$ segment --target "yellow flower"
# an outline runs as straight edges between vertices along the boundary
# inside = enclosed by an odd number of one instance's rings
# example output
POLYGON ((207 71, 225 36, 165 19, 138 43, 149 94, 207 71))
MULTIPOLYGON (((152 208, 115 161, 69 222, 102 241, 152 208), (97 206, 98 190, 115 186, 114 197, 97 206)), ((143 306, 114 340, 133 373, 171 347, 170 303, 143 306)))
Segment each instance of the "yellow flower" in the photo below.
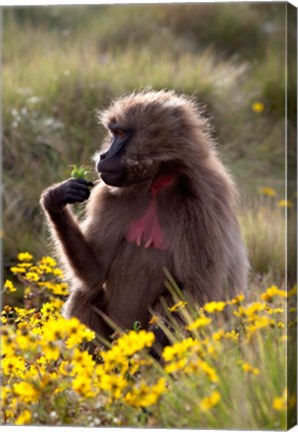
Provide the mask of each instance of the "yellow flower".
MULTIPOLYGON (((202 341, 205 347, 205 350, 208 355, 210 355, 210 357, 215 357, 216 355, 216 351, 215 346, 216 348, 216 343, 214 343, 214 341, 218 342, 221 338, 220 336, 220 332, 218 332, 217 338, 219 335, 219 339, 216 340, 216 337, 212 339, 206 338, 202 341)), ((197 353, 200 355, 204 355, 204 350, 200 351, 198 349, 197 353)))
POLYGON ((68 361, 63 360, 60 364, 59 369, 60 374, 65 376, 69 376, 72 371, 72 366, 70 362, 68 361))
POLYGON ((285 326, 286 325, 282 322, 280 320, 277 324, 277 328, 284 328, 285 326))
POLYGON ((54 267, 58 264, 57 263, 53 258, 49 256, 45 256, 44 258, 43 256, 39 262, 39 264, 48 266, 53 267, 54 267))
POLYGON ((32 417, 32 415, 30 411, 28 410, 24 410, 17 418, 14 423, 16 425, 21 425, 30 424, 32 417))
POLYGON ((23 381, 19 383, 15 383, 13 386, 14 393, 18 395, 22 401, 28 403, 37 401, 40 393, 38 389, 32 384, 28 382, 23 381))
POLYGON ((8 290, 10 292, 15 292, 16 290, 16 289, 11 281, 7 279, 4 284, 4 289, 8 290))
POLYGON ((237 332, 235 330, 231 330, 233 331, 227 332, 224 334, 224 338, 229 339, 233 341, 237 341, 239 337, 239 333, 235 333, 237 332))
POLYGON ((124 390, 128 383, 124 377, 120 375, 112 375, 104 374, 100 379, 100 380, 98 384, 100 388, 109 392, 113 397, 117 399, 121 398, 123 391, 124 390))
MULTIPOLYGON (((11 359, 15 354, 15 347, 14 342, 11 336, 12 335, 4 334, 3 335, 4 331, 2 329, 1 340, 0 338, 1 355, 6 356, 5 359, 11 359)), ((4 361, 4 357, 1 361, 2 362, 4 361)), ((3 363, 0 364, 3 365, 3 363)))
POLYGON ((200 369, 205 373, 212 382, 216 382, 218 381, 218 377, 214 369, 205 362, 201 360, 198 360, 197 364, 200 369))
POLYGON ((171 346, 166 346, 163 351, 162 356, 163 357, 165 361, 171 361, 174 359, 179 359, 184 356, 189 356, 190 352, 190 351, 194 351, 200 347, 201 345, 199 341, 192 338, 189 338, 185 339, 180 342, 178 342, 171 346))
POLYGON ((18 316, 17 322, 22 320, 22 319, 31 315, 35 312, 35 310, 34 308, 30 309, 21 308, 15 307, 14 309, 18 316))
POLYGON ((235 304, 238 305, 242 302, 243 302, 243 301, 245 297, 243 294, 239 294, 239 295, 235 297, 226 303, 233 305, 235 304))
POLYGON ((1 387, 0 398, 1 406, 4 407, 8 404, 8 400, 11 393, 11 388, 7 386, 8 387, 6 387, 2 385, 1 387))
POLYGON ((20 267, 27 268, 32 267, 32 263, 24 262, 20 263, 18 263, 18 267, 20 267))
POLYGON ((66 344, 67 348, 73 348, 74 346, 79 344, 83 342, 87 342, 91 341, 95 338, 95 334, 92 330, 81 324, 79 320, 75 318, 71 318, 68 322, 67 325, 67 329, 69 336, 67 340, 66 339, 66 344))
POLYGON ((263 317, 255 317, 256 319, 254 324, 249 325, 246 327, 248 332, 253 333, 260 329, 267 327, 270 325, 274 325, 274 320, 269 318, 265 316, 261 316, 263 317))
POLYGON ((50 290, 51 289, 53 293, 53 294, 63 296, 65 296, 69 294, 69 289, 67 283, 61 282, 63 283, 59 283, 51 284, 50 290))
POLYGON ((252 111, 254 111, 256 113, 260 113, 264 111, 265 107, 263 103, 261 102, 254 102, 251 106, 252 111))
POLYGON ((208 396, 204 398, 200 401, 200 407, 202 410, 203 411, 207 411, 217 405, 221 399, 221 396, 219 392, 217 391, 213 391, 210 396, 208 396))
POLYGON ((259 189, 259 193, 264 195, 272 197, 276 196, 276 191, 272 188, 268 187, 264 187, 259 189))
POLYGON ((249 372, 253 374, 254 375, 258 375, 260 374, 260 370, 259 369, 252 366, 248 363, 245 362, 242 364, 242 368, 244 372, 249 372))
POLYGON ((277 286, 273 285, 272 286, 268 288, 265 292, 266 293, 261 294, 260 298, 265 301, 269 301, 275 296, 279 296, 285 298, 287 297, 287 292, 278 288, 277 286))
POLYGON ((40 311, 42 318, 43 321, 50 319, 58 318, 59 315, 60 317, 60 310, 62 305, 60 301, 58 299, 58 304, 57 301, 53 302, 53 301, 45 303, 42 307, 40 311))
POLYGON ((103 351, 102 350, 100 354, 104 362, 104 366, 106 371, 112 371, 113 369, 117 369, 122 366, 122 364, 126 362, 127 358, 125 354, 124 354, 119 346, 115 344, 112 348, 105 352, 103 351))
POLYGON ((283 393, 282 397, 280 397, 274 398, 273 403, 272 405, 274 409, 278 411, 285 410, 287 409, 287 389, 286 387, 283 393))
POLYGON ((31 282, 37 282, 39 279, 39 275, 37 273, 30 271, 31 272, 27 272, 25 276, 25 279, 31 282))
POLYGON ((39 273, 44 274, 49 274, 53 273, 53 268, 50 266, 44 264, 40 264, 38 268, 39 273))
POLYGON ((50 341, 41 341, 40 346, 41 344, 43 354, 45 358, 49 361, 57 361, 60 355, 60 351, 58 347, 56 346, 54 342, 50 341))
POLYGON ((223 329, 220 330, 212 334, 212 338, 216 341, 221 340, 223 338, 224 334, 225 333, 223 329))
POLYGON ((137 332, 133 330, 128 333, 123 335, 118 339, 117 344, 123 353, 123 354, 127 356, 131 356, 137 352, 147 347, 151 347, 155 339, 154 333, 143 330, 137 332))
POLYGON ((273 308, 267 307, 266 309, 267 311, 270 315, 275 314, 279 314, 284 313, 285 309, 284 311, 284 308, 278 307, 280 308, 273 308))
POLYGON ((95 366, 95 361, 93 360, 91 355, 86 351, 81 351, 77 348, 75 348, 72 360, 73 374, 83 375, 84 376, 91 376, 93 370, 95 366))
POLYGON ((201 317, 200 317, 192 323, 187 326, 186 327, 187 330, 191 331, 201 327, 204 327, 208 325, 212 322, 212 319, 210 318, 205 317, 207 316, 203 316, 201 317))
POLYGON ((17 356, 9 357, 7 356, 1 360, 1 367, 3 371, 4 374, 8 376, 20 376, 20 374, 26 370, 26 365, 24 359, 21 357, 17 356))
POLYGON ((153 315, 148 323, 148 324, 152 325, 156 324, 160 322, 160 317, 159 317, 155 315, 153 315))
POLYGON ((92 380, 89 378, 83 375, 79 375, 74 378, 72 385, 73 390, 79 394, 84 397, 90 397, 95 396, 96 393, 92 387, 92 380))
POLYGON ((29 350, 31 352, 37 348, 35 337, 33 334, 29 333, 29 328, 28 324, 26 328, 25 323, 20 323, 19 326, 20 327, 17 332, 16 334, 15 343, 18 348, 23 351, 29 350))
POLYGON ((165 372, 171 374, 169 373, 173 373, 179 370, 181 370, 185 367, 187 363, 187 359, 185 358, 183 358, 177 361, 172 362, 165 367, 165 372))
POLYGON ((60 277, 61 278, 65 277, 64 276, 64 274, 62 270, 57 268, 56 268, 54 269, 53 269, 52 273, 56 276, 60 277))
POLYGON ((180 310, 185 307, 185 305, 188 303, 184 301, 180 301, 168 309, 170 312, 175 312, 180 310))
POLYGON ((260 312, 266 309, 266 305, 262 303, 258 302, 255 302, 245 307, 241 306, 238 309, 238 311, 234 311, 233 314, 237 316, 248 316, 248 317, 253 315, 257 312, 260 312))
POLYGON ((33 257, 30 253, 26 252, 22 253, 20 253, 17 255, 17 259, 20 261, 30 261, 34 258, 33 257))
POLYGON ((11 272, 15 274, 20 273, 24 273, 26 272, 25 268, 21 267, 14 266, 10 268, 11 272))
POLYGON ((150 386, 146 385, 146 383, 142 382, 140 383, 138 388, 135 388, 125 396, 125 402, 129 405, 137 407, 147 407, 156 404, 159 398, 166 390, 165 382, 166 383, 164 378, 160 378, 158 382, 154 385, 150 386))
POLYGON ((220 312, 221 311, 225 308, 226 304, 225 302, 221 301, 215 302, 217 301, 213 301, 206 304, 205 304, 203 308, 206 312, 211 313, 218 311, 220 312))
POLYGON ((43 337, 46 342, 52 341, 54 342, 63 339, 68 335, 67 320, 61 316, 57 319, 54 316, 54 318, 45 323, 43 327, 43 337))
POLYGON ((280 207, 284 207, 291 208, 293 205, 291 201, 287 200, 279 200, 277 204, 280 207))

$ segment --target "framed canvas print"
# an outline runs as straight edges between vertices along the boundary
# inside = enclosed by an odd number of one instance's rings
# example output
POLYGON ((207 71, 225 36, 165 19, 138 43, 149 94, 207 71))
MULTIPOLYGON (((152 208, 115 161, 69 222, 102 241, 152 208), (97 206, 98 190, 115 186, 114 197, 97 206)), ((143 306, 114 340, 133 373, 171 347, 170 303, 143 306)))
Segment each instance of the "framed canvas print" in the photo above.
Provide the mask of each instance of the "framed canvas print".
POLYGON ((46 426, 255 430, 287 430, 297 424, 297 228, 297 8, 288 2, 183 3, 68 5, 2 7, 2 102, 3 186, 2 217, 3 271, 1 311, 1 425, 10 426, 46 426))

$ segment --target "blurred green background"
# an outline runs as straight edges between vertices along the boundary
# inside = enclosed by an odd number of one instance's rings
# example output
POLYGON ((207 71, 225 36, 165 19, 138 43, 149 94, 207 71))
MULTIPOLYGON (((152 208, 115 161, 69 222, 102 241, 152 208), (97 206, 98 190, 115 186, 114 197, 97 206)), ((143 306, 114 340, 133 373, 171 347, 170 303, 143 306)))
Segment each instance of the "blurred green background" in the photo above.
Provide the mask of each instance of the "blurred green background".
MULTIPOLYGON (((44 188, 69 176, 71 164, 92 164, 91 156, 100 148, 103 132, 96 119, 95 111, 107 106, 113 98, 128 92, 146 87, 174 89, 195 96, 212 122, 214 134, 224 161, 235 176, 244 201, 256 195, 260 187, 269 186, 274 188, 282 199, 284 190, 285 126, 285 29, 286 3, 223 3, 90 6, 20 7, 2 8, 3 36, 3 128, 4 192, 3 209, 4 267, 10 267, 19 251, 29 251, 38 257, 49 253, 47 235, 39 205, 39 196, 44 188)), ((296 115, 294 111, 289 112, 289 134, 294 134, 296 115)), ((290 175, 296 169, 293 158, 289 168, 290 175)), ((295 92, 289 92, 288 99, 295 98, 295 92)))

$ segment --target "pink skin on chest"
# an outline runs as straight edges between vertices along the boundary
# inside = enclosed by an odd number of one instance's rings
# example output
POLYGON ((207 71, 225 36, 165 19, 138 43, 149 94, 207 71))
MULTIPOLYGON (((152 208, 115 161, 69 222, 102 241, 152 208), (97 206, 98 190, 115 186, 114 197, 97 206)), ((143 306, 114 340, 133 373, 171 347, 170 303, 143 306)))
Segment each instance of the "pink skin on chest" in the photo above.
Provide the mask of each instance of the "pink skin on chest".
POLYGON ((139 248, 142 244, 146 248, 151 247, 162 250, 167 250, 167 243, 158 219, 157 210, 157 195, 160 190, 171 185, 175 179, 175 175, 160 177, 152 186, 150 190, 150 195, 151 195, 149 204, 144 214, 139 218, 132 221, 128 229, 125 237, 128 242, 136 244, 139 248))

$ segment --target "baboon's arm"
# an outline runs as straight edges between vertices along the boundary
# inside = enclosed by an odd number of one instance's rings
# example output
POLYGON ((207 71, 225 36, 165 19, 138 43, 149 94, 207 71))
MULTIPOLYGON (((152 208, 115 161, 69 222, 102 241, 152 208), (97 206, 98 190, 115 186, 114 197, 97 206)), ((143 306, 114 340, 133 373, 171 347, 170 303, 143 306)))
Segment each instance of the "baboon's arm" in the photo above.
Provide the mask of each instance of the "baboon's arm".
POLYGON ((104 275, 100 264, 93 251, 91 246, 83 234, 77 222, 70 209, 65 206, 77 202, 82 202, 88 198, 90 194, 89 187, 93 183, 82 180, 70 179, 46 189, 41 196, 41 203, 49 219, 53 233, 63 249, 65 255, 77 277, 83 282, 85 288, 89 291, 100 286, 103 282, 104 275), (102 274, 102 280, 98 279, 102 274))

